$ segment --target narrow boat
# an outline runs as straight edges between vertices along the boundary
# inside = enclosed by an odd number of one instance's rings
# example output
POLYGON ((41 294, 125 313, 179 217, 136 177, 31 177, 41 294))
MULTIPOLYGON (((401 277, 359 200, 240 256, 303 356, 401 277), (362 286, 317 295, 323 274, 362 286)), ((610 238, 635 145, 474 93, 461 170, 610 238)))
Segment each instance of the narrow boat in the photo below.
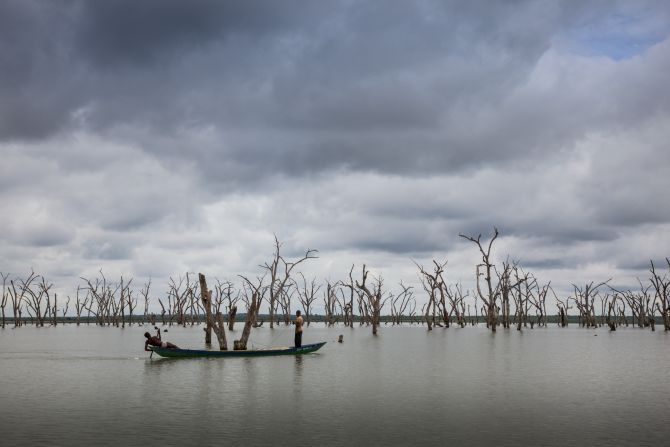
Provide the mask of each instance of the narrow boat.
POLYGON ((228 351, 179 349, 173 349, 154 347, 150 347, 151 350, 162 357, 175 358, 222 357, 246 357, 267 356, 290 355, 300 355, 314 352, 321 348, 327 342, 321 342, 312 344, 304 345, 298 348, 294 347, 281 347, 268 349, 228 351))

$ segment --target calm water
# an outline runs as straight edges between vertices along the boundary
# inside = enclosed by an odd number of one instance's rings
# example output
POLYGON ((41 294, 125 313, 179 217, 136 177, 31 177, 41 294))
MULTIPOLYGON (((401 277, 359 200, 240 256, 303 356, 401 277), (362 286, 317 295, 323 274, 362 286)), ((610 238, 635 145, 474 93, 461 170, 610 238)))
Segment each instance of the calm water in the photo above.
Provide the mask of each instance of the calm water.
MULTIPOLYGON (((303 343, 330 341, 320 352, 300 357, 237 359, 151 359, 143 350, 143 326, 123 329, 68 325, 52 328, 0 329, 0 444, 7 445, 200 445, 215 443, 246 445, 412 445, 427 443, 465 445, 667 445, 670 432, 670 334, 634 329, 616 331, 554 328, 492 333, 483 328, 440 329, 428 333, 425 328, 381 326, 381 336, 373 337, 369 328, 307 328, 303 343), (334 343, 338 334, 344 334, 344 344, 334 343)), ((163 338, 184 347, 203 348, 203 327, 170 328, 163 338)), ((288 345, 292 339, 291 330, 263 328, 251 332, 254 345, 288 345)))

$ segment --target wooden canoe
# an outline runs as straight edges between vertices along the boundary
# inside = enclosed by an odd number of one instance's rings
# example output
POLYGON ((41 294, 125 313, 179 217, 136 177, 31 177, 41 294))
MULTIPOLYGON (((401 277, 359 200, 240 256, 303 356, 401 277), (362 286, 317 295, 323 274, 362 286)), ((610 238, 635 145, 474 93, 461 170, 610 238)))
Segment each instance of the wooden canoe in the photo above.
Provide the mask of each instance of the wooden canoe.
POLYGON ((293 347, 285 347, 265 349, 238 351, 202 350, 180 349, 173 349, 154 347, 150 347, 151 350, 160 356, 170 358, 177 358, 222 357, 247 357, 268 356, 291 355, 300 355, 314 352, 321 348, 326 342, 304 345, 299 348, 293 347))

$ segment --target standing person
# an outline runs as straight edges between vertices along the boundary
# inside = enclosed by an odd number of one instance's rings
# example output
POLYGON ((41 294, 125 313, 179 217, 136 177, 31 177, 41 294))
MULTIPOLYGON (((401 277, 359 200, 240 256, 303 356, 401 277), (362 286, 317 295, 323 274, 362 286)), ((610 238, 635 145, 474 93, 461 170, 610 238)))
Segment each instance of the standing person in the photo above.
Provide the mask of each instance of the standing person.
POLYGON ((294 322, 295 326, 295 347, 297 348, 301 347, 302 343, 303 323, 304 322, 299 309, 296 313, 296 317, 294 322))
POLYGON ((147 339, 145 343, 145 351, 149 351, 152 350, 148 348, 149 345, 158 347, 162 348, 173 349, 178 349, 178 347, 172 343, 162 341, 160 331, 161 330, 156 328, 157 330, 157 336, 151 336, 149 332, 145 332, 144 336, 147 339))

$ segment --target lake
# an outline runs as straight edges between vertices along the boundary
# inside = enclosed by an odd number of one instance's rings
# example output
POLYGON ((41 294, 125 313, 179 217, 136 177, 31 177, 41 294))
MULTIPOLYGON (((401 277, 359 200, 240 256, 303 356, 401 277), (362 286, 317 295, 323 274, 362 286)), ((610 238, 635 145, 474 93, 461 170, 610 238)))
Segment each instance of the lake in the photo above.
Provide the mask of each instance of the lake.
MULTIPOLYGON (((525 445, 550 446, 668 445, 670 433, 670 333, 629 328, 610 333, 607 329, 588 330, 574 326, 491 332, 482 327, 426 330, 425 326, 381 327, 379 336, 373 337, 369 327, 329 328, 314 324, 305 331, 303 343, 329 341, 318 353, 300 356, 235 359, 162 359, 143 351, 145 326, 125 328, 65 325, 44 328, 26 327, 0 330, 0 439, 3 445, 199 445, 211 444, 262 445, 402 445, 435 444, 505 446, 525 445), (339 333, 345 335, 343 344, 335 342, 339 333)), ((291 345, 292 329, 283 327, 253 329, 250 343, 257 347, 291 345)), ((182 347, 205 348, 202 326, 182 328, 172 326, 162 337, 182 347)))

